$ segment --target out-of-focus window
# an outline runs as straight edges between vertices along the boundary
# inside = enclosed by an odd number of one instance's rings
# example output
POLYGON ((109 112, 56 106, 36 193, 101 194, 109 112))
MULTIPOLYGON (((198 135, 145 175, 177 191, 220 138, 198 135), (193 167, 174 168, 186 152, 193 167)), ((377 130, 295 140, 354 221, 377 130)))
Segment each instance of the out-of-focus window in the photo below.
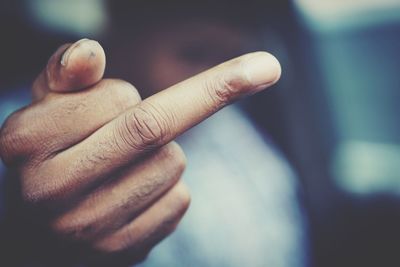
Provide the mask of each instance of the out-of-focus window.
POLYGON ((79 0, 33 0, 35 1, 25 0, 25 4, 28 10, 28 14, 32 16, 32 21, 36 23, 40 27, 52 31, 60 32, 89 37, 95 37, 102 33, 107 24, 107 11, 105 7, 105 0, 87 0, 83 1, 79 0))
POLYGON ((400 19, 400 1, 396 0, 354 0, 350 1, 342 0, 295 0, 294 2, 296 7, 309 26, 315 30, 322 31, 347 30, 359 27, 367 27, 379 24, 384 24, 390 22, 398 22, 400 19))
POLYGON ((400 0, 356 0, 352 1, 336 0, 296 0, 295 5, 303 22, 311 31, 316 44, 314 52, 318 61, 323 87, 316 89, 326 91, 338 140, 334 147, 330 165, 333 176, 340 187, 350 192, 363 194, 376 193, 400 193, 400 52, 400 0))

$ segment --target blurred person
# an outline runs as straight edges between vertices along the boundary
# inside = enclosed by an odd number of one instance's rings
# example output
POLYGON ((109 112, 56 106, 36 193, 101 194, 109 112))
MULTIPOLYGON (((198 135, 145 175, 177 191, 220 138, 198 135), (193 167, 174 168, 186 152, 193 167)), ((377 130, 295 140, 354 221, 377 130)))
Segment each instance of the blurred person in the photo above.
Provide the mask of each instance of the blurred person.
POLYGON ((305 221, 297 197, 297 184, 293 173, 284 158, 269 140, 260 134, 250 120, 238 106, 227 107, 197 126, 191 128, 234 100, 273 85, 279 79, 281 70, 278 61, 268 53, 260 52, 238 56, 262 46, 257 29, 274 7, 273 3, 219 0, 187 3, 183 1, 160 2, 154 1, 110 1, 111 25, 104 41, 107 48, 107 76, 121 80, 102 78, 106 66, 104 50, 97 42, 85 39, 60 47, 50 59, 47 66, 32 85, 33 103, 10 116, 1 130, 1 156, 9 167, 9 172, 18 177, 20 193, 23 198, 21 212, 15 217, 26 220, 16 225, 31 224, 13 241, 16 248, 25 237, 38 246, 30 256, 33 262, 38 255, 48 263, 68 266, 80 261, 97 266, 127 266, 142 261, 150 250, 175 229, 189 205, 188 191, 180 179, 186 164, 181 145, 189 163, 182 178, 191 190, 192 205, 176 232, 159 244, 140 266, 307 266, 307 249, 305 221), (237 58, 209 70, 205 70, 233 57, 237 58), (179 145, 172 142, 177 136, 179 145))

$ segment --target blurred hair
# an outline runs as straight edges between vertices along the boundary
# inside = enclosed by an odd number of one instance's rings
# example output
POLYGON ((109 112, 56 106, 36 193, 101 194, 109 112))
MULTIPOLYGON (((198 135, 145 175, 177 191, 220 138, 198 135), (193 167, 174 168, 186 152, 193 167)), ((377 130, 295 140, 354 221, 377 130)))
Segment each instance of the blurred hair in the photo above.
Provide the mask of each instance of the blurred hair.
POLYGON ((222 21, 242 27, 248 27, 257 28, 263 25, 271 17, 273 17, 276 10, 288 5, 289 0, 195 0, 191 1, 187 0, 166 0, 162 1, 152 0, 108 0, 112 28, 113 30, 126 31, 133 31, 148 25, 180 21, 201 19, 216 20, 222 21))

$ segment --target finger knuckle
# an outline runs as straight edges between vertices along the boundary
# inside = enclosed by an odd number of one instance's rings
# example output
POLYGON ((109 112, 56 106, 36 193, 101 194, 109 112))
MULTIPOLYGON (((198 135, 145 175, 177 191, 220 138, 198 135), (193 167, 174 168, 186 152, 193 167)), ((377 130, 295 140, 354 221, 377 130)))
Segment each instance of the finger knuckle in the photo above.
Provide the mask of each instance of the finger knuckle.
POLYGON ((180 176, 185 169, 187 164, 187 160, 185 154, 182 149, 177 143, 173 142, 172 142, 165 146, 165 157, 171 162, 170 166, 171 164, 180 176))
POLYGON ((55 205, 55 203, 59 203, 63 198, 63 193, 58 190, 48 189, 44 187, 38 188, 37 187, 31 188, 25 185, 21 189, 21 193, 22 201, 30 207, 32 207, 36 209, 45 209, 55 205))
POLYGON ((50 226, 53 233, 64 238, 75 241, 84 241, 89 239, 97 230, 97 226, 96 221, 85 216, 81 216, 78 218, 64 218, 62 217, 52 222, 50 226))
POLYGON ((116 240, 112 238, 109 238, 105 240, 101 240, 101 242, 95 243, 93 246, 95 250, 101 254, 106 255, 111 255, 124 251, 129 245, 122 241, 118 239, 116 240))
POLYGON ((66 115, 75 114, 83 114, 87 113, 90 109, 90 104, 88 101, 88 92, 86 92, 86 98, 81 98, 77 102, 77 95, 72 95, 69 97, 65 97, 65 95, 47 95, 44 99, 43 103, 46 103, 41 111, 48 119, 48 123, 51 128, 59 127, 61 122, 62 124, 66 115), (47 114, 45 114, 47 110, 47 114))
MULTIPOLYGON (((239 73, 235 71, 229 71, 214 76, 210 78, 205 81, 205 87, 212 104, 218 106, 223 106, 229 104, 236 99, 240 97, 241 93, 245 87, 249 86, 249 82, 239 73)), ((240 62, 236 62, 238 63, 233 64, 240 64, 240 62)))
POLYGON ((12 146, 13 142, 12 141, 13 137, 11 136, 7 130, 6 126, 2 126, 4 127, 0 130, 0 156, 3 160, 3 161, 7 163, 9 161, 10 157, 10 151, 12 151, 12 146))
POLYGON ((43 190, 35 190, 25 185, 22 185, 21 192, 21 196, 23 203, 36 208, 42 206, 43 206, 46 201, 45 200, 49 198, 47 193, 42 189, 43 190))
POLYGON ((191 198, 189 190, 184 186, 179 186, 179 189, 176 190, 174 194, 176 209, 178 212, 178 214, 182 214, 187 210, 190 205, 191 201, 191 198))
POLYGON ((98 242, 93 244, 92 246, 95 252, 97 252, 97 256, 99 256, 97 261, 102 263, 101 266, 115 266, 115 258, 119 259, 118 263, 119 262, 121 266, 128 266, 139 264, 146 260, 151 250, 155 245, 150 242, 146 239, 139 242, 130 243, 126 243, 126 241, 122 241, 119 239, 111 238, 107 238, 98 242))
POLYGON ((126 228, 122 228, 117 231, 113 234, 105 237, 99 240, 93 244, 94 249, 103 254, 113 254, 122 252, 128 249, 133 252, 139 247, 140 247, 142 231, 140 228, 131 226, 132 225, 127 225, 126 228))
POLYGON ((64 173, 58 170, 60 166, 56 166, 47 161, 47 163, 31 164, 21 167, 19 180, 20 178, 21 197, 23 202, 33 208, 39 210, 53 208, 62 203, 69 197, 73 184, 69 183, 64 173))
POLYGON ((155 107, 149 104, 144 105, 140 105, 136 107, 130 112, 126 113, 124 116, 124 129, 123 133, 124 139, 129 145, 137 149, 143 149, 156 147, 162 143, 165 138, 168 134, 169 128, 166 122, 165 116, 155 107))
POLYGON ((10 164, 16 157, 22 155, 25 149, 24 149, 29 143, 29 133, 24 127, 20 127, 19 118, 21 112, 16 112, 10 115, 2 127, 0 131, 0 156, 6 164, 10 164))
POLYGON ((54 188, 46 183, 46 178, 40 179, 41 183, 37 183, 38 179, 36 177, 32 177, 21 176, 21 196, 24 203, 28 205, 37 209, 41 209, 47 207, 51 204, 57 203, 62 200, 64 195, 64 191, 59 188, 54 188))
POLYGON ((130 83, 126 81, 117 79, 108 79, 102 81, 102 86, 106 87, 110 94, 111 94, 110 99, 114 102, 114 106, 119 109, 121 112, 126 110, 134 106, 142 100, 137 89, 130 83))

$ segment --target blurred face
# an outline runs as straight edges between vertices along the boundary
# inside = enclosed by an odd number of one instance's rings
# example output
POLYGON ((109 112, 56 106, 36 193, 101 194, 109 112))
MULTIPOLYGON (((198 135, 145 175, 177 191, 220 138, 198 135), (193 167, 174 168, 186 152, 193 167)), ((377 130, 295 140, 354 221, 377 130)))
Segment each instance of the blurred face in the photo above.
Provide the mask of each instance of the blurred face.
MULTIPOLYGON (((249 49, 254 43, 254 38, 247 36, 245 32, 225 23, 216 21, 197 20, 195 21, 178 21, 170 23, 166 25, 158 24, 146 29, 145 33, 138 37, 128 38, 130 41, 117 44, 111 48, 115 51, 110 57, 111 63, 111 67, 116 68, 112 71, 118 74, 122 74, 124 78, 136 85, 141 92, 143 96, 147 96, 192 76, 202 71, 226 60, 239 55, 249 49)), ((124 36, 119 38, 124 41, 124 36)))

